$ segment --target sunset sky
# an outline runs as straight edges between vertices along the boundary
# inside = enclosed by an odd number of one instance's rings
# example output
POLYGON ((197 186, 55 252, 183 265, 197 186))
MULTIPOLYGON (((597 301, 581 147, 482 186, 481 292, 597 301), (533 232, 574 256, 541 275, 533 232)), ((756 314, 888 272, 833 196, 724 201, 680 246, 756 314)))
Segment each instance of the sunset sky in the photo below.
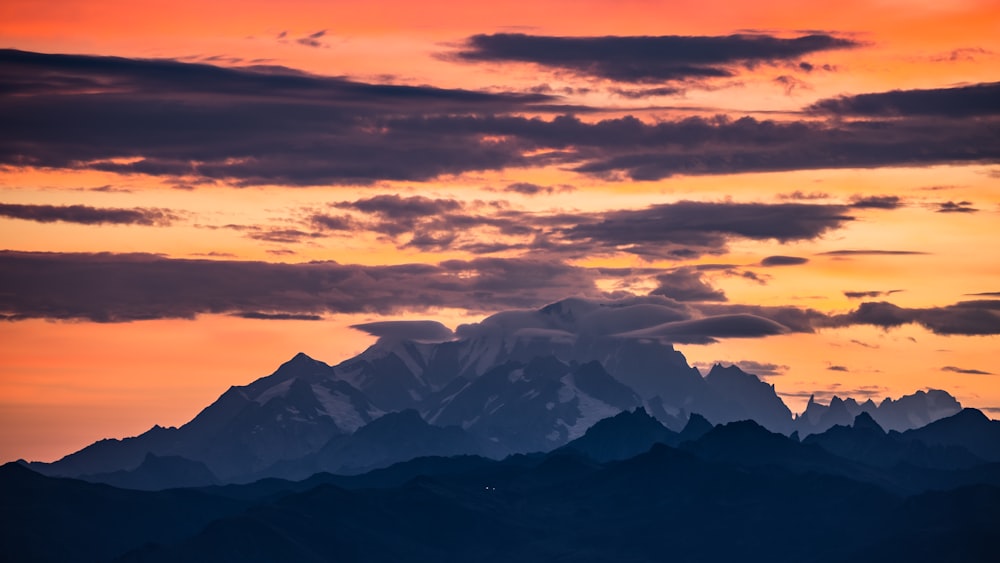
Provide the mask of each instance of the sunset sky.
POLYGON ((304 0, 227 2, 91 0, 3 0, 0 10, 0 313, 0 458, 51 461, 101 438, 136 435, 155 425, 182 425, 225 390, 265 375, 299 351, 334 365, 375 341, 350 325, 378 320, 436 319, 453 328, 501 310, 539 307, 570 295, 611 300, 634 295, 682 302, 694 319, 742 313, 780 323, 781 331, 737 327, 677 339, 675 346, 697 367, 734 362, 770 381, 795 413, 811 395, 883 399, 937 387, 996 418, 1000 411, 1000 4, 992 0, 878 0, 823 2, 517 0, 498 3, 304 0))

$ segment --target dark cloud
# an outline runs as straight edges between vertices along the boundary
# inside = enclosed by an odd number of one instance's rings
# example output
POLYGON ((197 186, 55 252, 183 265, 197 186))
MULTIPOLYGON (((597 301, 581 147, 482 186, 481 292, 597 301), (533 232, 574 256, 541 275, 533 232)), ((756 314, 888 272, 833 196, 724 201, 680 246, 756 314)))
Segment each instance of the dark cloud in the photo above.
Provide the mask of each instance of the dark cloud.
POLYGON ((392 314, 449 307, 478 311, 537 306, 570 295, 603 295, 594 284, 597 272, 556 262, 525 259, 498 259, 454 260, 436 264, 407 264, 388 266, 345 265, 327 261, 293 264, 224 260, 173 259, 149 254, 79 254, 2 251, 0 255, 0 314, 10 320, 33 318, 89 320, 99 322, 118 322, 162 318, 193 318, 200 314, 245 314, 249 311, 264 314, 320 315, 328 313, 359 313, 392 314))
MULTIPOLYGON (((528 214, 514 211, 504 211, 500 204, 467 204, 454 199, 434 199, 421 196, 406 197, 394 194, 386 194, 349 202, 332 203, 332 207, 362 213, 366 218, 356 220, 346 217, 339 218, 333 222, 334 226, 344 224, 355 230, 367 230, 396 238, 400 247, 415 247, 427 250, 442 250, 451 248, 468 249, 469 244, 481 244, 473 234, 473 230, 489 228, 506 235, 528 235, 534 232, 531 222, 537 220, 528 214)), ((499 245, 496 251, 511 249, 510 243, 494 243, 499 245)), ((328 221, 327 217, 320 215, 320 222, 328 221)))
POLYGON ((550 188, 531 183, 519 182, 521 183, 513 183, 504 188, 504 191, 509 192, 520 193, 526 195, 536 195, 540 193, 551 193, 552 189, 550 188))
POLYGON ((782 87, 786 95, 790 96, 797 90, 812 90, 811 86, 806 82, 791 75, 781 75, 774 78, 772 81, 782 87))
POLYGON ((681 268, 656 276, 658 287, 652 291, 650 295, 661 295, 680 302, 726 301, 727 299, 723 291, 714 288, 705 281, 701 273, 691 268, 681 268))
POLYGON ((789 306, 766 306, 739 304, 724 304, 704 303, 698 305, 698 310, 701 314, 709 316, 722 315, 748 315, 768 319, 781 325, 791 332, 812 333, 815 327, 821 325, 827 321, 827 316, 819 311, 789 306))
POLYGON ((812 105, 808 109, 815 112, 846 116, 878 117, 923 116, 958 118, 993 115, 1000 115, 1000 82, 994 82, 949 88, 902 90, 846 96, 821 100, 812 105))
POLYGON ((378 179, 423 180, 446 174, 526 163, 519 144, 488 139, 478 132, 435 134, 431 131, 406 131, 388 126, 387 120, 416 115, 420 119, 439 114, 493 113, 523 108, 553 99, 539 94, 499 94, 437 88, 374 84, 307 74, 280 67, 227 68, 165 60, 144 60, 76 55, 49 55, 0 49, 0 119, 5 125, 0 136, 0 162, 8 165, 98 169, 117 172, 223 180, 241 185, 271 183, 301 185, 337 183, 370 183, 378 179))
POLYGON ((893 290, 881 291, 877 290, 861 291, 843 291, 843 293, 847 298, 852 299, 872 298, 890 295, 904 290, 896 289, 893 290))
POLYGON ((413 340, 424 342, 442 342, 452 339, 454 335, 453 331, 439 322, 430 320, 415 320, 411 321, 381 321, 351 325, 350 327, 380 338, 396 340, 396 339, 413 340))
POLYGON ((1000 297, 1000 292, 981 292, 979 293, 972 293, 966 294, 964 295, 973 296, 977 296, 996 297, 1000 297))
POLYGON ((572 191, 576 188, 567 185, 553 186, 542 186, 537 184, 525 182, 520 182, 507 185, 502 191, 507 192, 518 193, 529 196, 543 194, 552 194, 556 192, 567 192, 572 191))
POLYGON ((357 227, 356 222, 346 215, 341 215, 313 214, 309 220, 315 228, 327 231, 351 231, 357 227))
POLYGON ((65 222, 92 225, 108 224, 123 225, 167 226, 180 217, 171 210, 155 208, 101 208, 82 205, 57 206, 53 205, 9 204, 0 203, 0 216, 5 217, 46 223, 53 222, 65 222))
POLYGON ((779 255, 765 257, 761 262, 761 265, 766 267, 800 265, 807 263, 809 259, 801 257, 785 256, 779 255))
MULTIPOLYGON (((597 280, 615 276, 649 275, 649 270, 587 269, 549 260, 482 258, 471 260, 451 260, 435 264, 406 264, 390 266, 345 265, 332 262, 274 263, 227 260, 175 259, 149 254, 79 254, 2 251, 0 259, 0 318, 12 321, 35 318, 116 322, 169 318, 193 318, 202 314, 224 314, 251 319, 274 320, 318 320, 329 314, 356 313, 388 315, 453 308, 479 312, 532 309, 570 295, 594 298, 586 308, 598 312, 587 320, 576 319, 580 332, 685 343, 710 343, 725 338, 756 338, 805 330, 815 312, 789 308, 681 302, 661 296, 630 297, 609 302, 612 295, 597 289, 597 280)), ((356 327, 377 336, 442 339, 448 336, 436 325, 388 322, 369 323, 356 327)))
MULTIPOLYGON (((724 174, 826 168, 870 168, 888 166, 920 166, 932 163, 995 162, 1000 158, 1000 144, 992 133, 997 124, 977 120, 959 121, 949 124, 931 120, 905 120, 879 123, 857 122, 836 122, 826 123, 805 121, 783 122, 763 121, 748 117, 733 120, 726 118, 708 119, 694 117, 679 121, 645 125, 640 129, 647 142, 624 144, 621 134, 609 136, 592 150, 587 150, 586 133, 576 151, 588 158, 574 169, 580 172, 605 177, 649 181, 680 175, 724 174), (686 128, 690 132, 687 137, 679 132, 686 128), (673 144, 664 143, 665 138, 673 138, 673 144)), ((595 132, 602 122, 589 127, 595 132)))
POLYGON ((742 68, 797 60, 804 55, 827 50, 857 47, 857 42, 824 34, 816 34, 787 39, 761 34, 745 34, 725 36, 700 36, 564 37, 501 33, 489 35, 476 35, 469 38, 464 49, 455 55, 459 59, 472 62, 521 62, 570 71, 582 75, 632 83, 660 83, 668 81, 729 77, 742 68))
POLYGON ((675 96, 681 95, 685 93, 684 88, 666 87, 659 87, 657 88, 634 89, 614 88, 610 90, 611 93, 628 99, 642 99, 652 97, 675 96))
POLYGON ((297 39, 296 38, 296 43, 302 45, 316 48, 325 47, 329 46, 321 40, 326 34, 326 30, 321 30, 297 39))
POLYGON ((783 200, 807 201, 814 200, 829 199, 830 194, 822 192, 810 192, 808 193, 798 190, 784 194, 780 194, 778 197, 783 200))
POLYGON ((901 200, 898 196, 855 196, 851 198, 851 207, 863 209, 896 209, 902 205, 901 200))
POLYGON ((225 229, 240 232, 247 238, 264 242, 283 244, 296 244, 323 237, 325 233, 314 231, 305 231, 295 228, 280 226, 254 225, 227 224, 222 226, 208 225, 196 225, 200 228, 213 229, 225 229))
POLYGON ((641 255, 682 258, 695 256, 707 252, 720 252, 728 238, 787 241, 812 239, 853 219, 844 206, 795 204, 718 203, 683 201, 675 203, 650 206, 646 209, 603 212, 600 221, 580 224, 566 229, 562 233, 565 238, 574 242, 586 242, 641 255))
POLYGON ((953 373, 976 375, 993 375, 993 373, 981 370, 975 369, 969 369, 961 368, 953 366, 946 366, 941 368, 942 371, 955 372, 953 373))
POLYGON ((265 313, 254 311, 242 312, 232 314, 234 316, 246 319, 265 320, 295 320, 316 321, 323 320, 323 317, 319 315, 305 314, 273 313, 265 313))
POLYGON ((844 366, 836 365, 832 365, 828 367, 825 369, 832 371, 848 372, 850 370, 844 366))
POLYGON ((950 201, 938 204, 937 212, 942 213, 973 213, 978 211, 978 209, 973 207, 971 202, 967 201, 954 202, 950 201))
POLYGON ((490 93, 429 87, 374 84, 309 74, 274 66, 228 68, 166 60, 145 60, 75 55, 48 55, 0 49, 0 165, 97 170, 162 176, 179 186, 193 187, 205 181, 238 186, 261 184, 293 185, 370 184, 382 180, 428 181, 445 175, 509 168, 558 165, 585 174, 613 180, 656 180, 676 175, 723 174, 825 168, 854 168, 962 163, 992 163, 1000 160, 1000 147, 993 118, 943 119, 931 116, 867 121, 816 118, 776 121, 718 116, 647 122, 631 116, 586 121, 577 116, 596 108, 557 106, 558 99, 545 94, 490 93))
POLYGON ((670 322, 652 327, 628 332, 616 335, 621 338, 658 340, 664 342, 690 344, 707 344, 717 342, 719 338, 757 338, 788 333, 788 328, 770 319, 747 314, 729 314, 682 321, 670 322))
MULTIPOLYGON (((322 221, 332 220, 332 230, 338 227, 356 231, 367 230, 393 237, 400 247, 416 247, 428 250, 457 249, 481 254, 505 251, 539 252, 570 257, 623 252, 648 257, 691 258, 710 253, 722 253, 731 239, 777 240, 781 242, 814 238, 851 220, 846 207, 838 205, 714 203, 685 201, 636 209, 608 210, 597 213, 543 213, 512 209, 499 202, 464 203, 451 199, 434 199, 421 196, 379 195, 371 198, 330 204, 336 208, 363 214, 364 218, 313 216, 310 223, 323 229, 322 221)), ((533 185, 518 186, 517 190, 534 191, 533 185)), ((744 272, 738 275, 755 276, 744 272)))
POLYGON ((829 326, 871 325, 886 329, 913 323, 918 324, 936 334, 945 335, 989 335, 1000 334, 1000 300, 962 301, 953 305, 924 308, 905 308, 886 302, 866 302, 850 313, 832 316, 823 323, 829 326))
POLYGON ((351 202, 337 203, 333 206, 344 209, 352 209, 366 213, 380 216, 392 221, 405 222, 412 221, 417 218, 435 215, 458 210, 464 207, 462 203, 453 199, 433 199, 420 196, 404 197, 392 194, 390 195, 380 195, 351 202))

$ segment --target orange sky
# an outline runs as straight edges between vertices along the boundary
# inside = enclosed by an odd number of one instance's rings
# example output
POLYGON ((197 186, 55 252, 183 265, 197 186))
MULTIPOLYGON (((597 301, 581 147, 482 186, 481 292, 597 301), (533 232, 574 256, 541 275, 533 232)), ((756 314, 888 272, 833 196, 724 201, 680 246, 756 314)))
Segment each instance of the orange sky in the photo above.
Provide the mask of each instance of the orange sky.
MULTIPOLYGON (((578 150, 577 160, 525 161, 405 177, 375 177, 369 182, 316 181, 300 187, 279 179, 241 183, 239 178, 100 170, 85 150, 56 165, 24 159, 63 151, 58 129, 42 140, 0 132, 0 204, 23 206, 0 216, 0 250, 54 253, 153 253, 171 259, 300 263, 315 261, 374 267, 474 259, 486 255, 468 242, 505 242, 512 246, 487 256, 499 259, 542 258, 587 270, 608 267, 647 271, 631 275, 601 274, 592 291, 644 294, 657 287, 654 271, 723 263, 729 268, 699 270, 702 281, 725 293, 729 303, 812 309, 830 317, 857 309, 862 301, 844 292, 891 292, 872 299, 911 309, 941 309, 965 300, 1000 298, 1000 193, 995 100, 981 115, 918 116, 912 127, 982 127, 974 158, 933 160, 932 148, 906 147, 905 161, 850 161, 838 166, 790 166, 764 170, 722 169, 652 178, 629 177, 626 168, 604 174, 575 169, 602 161, 581 140, 524 151, 523 156, 578 150), (499 233, 491 226, 456 229, 454 244, 413 245, 410 232, 390 233, 349 203, 381 195, 457 202, 472 215, 534 221, 569 213, 595 220, 604 213, 686 202, 783 205, 792 201, 838 208, 852 217, 814 235, 786 239, 728 235, 724 244, 686 259, 590 245, 578 255, 542 256, 526 234, 499 233), (108 209, 166 210, 166 223, 44 221, 16 216, 26 209, 74 205, 108 209), (311 221, 316 214, 342 215, 352 220, 352 229, 321 232, 311 221), (803 257, 801 265, 762 267, 767 256, 803 257), (519 182, 551 189, 532 195, 504 190, 519 182), (897 198, 882 206, 858 204, 872 197, 897 198)), ((698 116, 722 115, 837 127, 865 116, 821 116, 801 111, 821 99, 898 90, 954 88, 1000 81, 1000 5, 990 1, 920 2, 895 0, 816 3, 711 1, 515 1, 489 5, 472 2, 128 2, 117 0, 33 2, 8 0, 0 4, 0 47, 35 52, 172 60, 234 68, 252 64, 280 65, 322 77, 343 77, 360 82, 512 93, 547 93, 587 125, 631 114, 647 126, 698 116), (821 50, 788 60, 726 66, 728 78, 629 82, 541 64, 456 61, 455 54, 476 34, 517 33, 533 36, 720 36, 747 31, 784 39, 819 33, 854 42, 853 48, 821 50), (674 94, 630 98, 624 91, 676 86, 674 94), (314 47, 297 41, 316 33, 314 47), (804 72, 802 60, 818 68, 804 72)), ((31 318, 0 323, 0 459, 53 460, 100 438, 134 435, 154 425, 182 425, 227 388, 267 374, 299 350, 332 364, 360 351, 373 340, 348 325, 385 318, 436 318, 453 327, 501 308, 403 306, 390 311, 373 307, 361 312, 316 306, 320 321, 246 319, 229 310, 102 324, 80 315, 26 312, 35 294, 7 296, 4 314, 31 318)), ((890 329, 856 324, 765 338, 726 339, 714 344, 676 346, 694 363, 754 361, 775 364, 781 373, 769 378, 794 412, 802 410, 806 393, 869 391, 878 399, 930 387, 948 389, 964 404, 1000 413, 1000 366, 994 366, 997 334, 944 333, 917 323, 890 329)), ((563 111, 519 105, 496 115, 536 115, 548 127, 563 111)), ((0 100, 0 111, 34 101, 32 93, 13 94, 0 100)), ((498 148, 518 140, 518 132, 492 138, 498 148)), ((64 92, 68 105, 89 99, 87 94, 64 92)), ((557 238, 572 229, 563 223, 546 234, 557 238)), ((119 164, 139 160, 126 154, 109 154, 119 164)), ((260 129, 246 140, 260 143, 270 130, 260 129)), ((25 78, 4 73, 0 83, 25 78)), ((676 148, 658 145, 638 153, 676 148)))

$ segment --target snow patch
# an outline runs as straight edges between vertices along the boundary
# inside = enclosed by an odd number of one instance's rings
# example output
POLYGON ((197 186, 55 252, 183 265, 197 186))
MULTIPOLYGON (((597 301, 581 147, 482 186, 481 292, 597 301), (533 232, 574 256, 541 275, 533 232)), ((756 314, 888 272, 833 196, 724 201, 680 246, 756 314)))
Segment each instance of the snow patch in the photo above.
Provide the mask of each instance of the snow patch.
POLYGON ((612 417, 622 412, 620 409, 583 393, 577 394, 578 402, 578 408, 580 415, 572 426, 568 426, 568 440, 573 440, 583 435, 588 429, 599 421, 606 418, 612 417))
POLYGON ((259 394, 254 400, 256 403, 263 405, 275 397, 282 397, 286 395, 295 379, 288 379, 265 390, 259 394))
POLYGON ((621 409, 608 404, 581 391, 575 384, 575 378, 571 373, 559 379, 563 385, 559 391, 559 399, 561 403, 566 403, 576 398, 579 416, 571 426, 560 418, 559 423, 567 428, 567 440, 572 440, 581 436, 594 424, 602 419, 612 417, 620 413, 621 409))
POLYGON ((566 403, 572 400, 577 395, 577 389, 566 381, 567 377, 561 379, 563 386, 559 389, 557 397, 560 403, 566 403))
POLYGON ((315 396, 328 416, 333 419, 339 428, 352 432, 366 424, 365 420, 353 405, 349 397, 339 392, 330 390, 320 384, 313 384, 311 387, 315 396))
POLYGON ((417 379, 422 381, 422 376, 424 369, 420 362, 411 355, 411 350, 405 344, 394 348, 391 352, 394 354, 403 362, 406 367, 417 379))

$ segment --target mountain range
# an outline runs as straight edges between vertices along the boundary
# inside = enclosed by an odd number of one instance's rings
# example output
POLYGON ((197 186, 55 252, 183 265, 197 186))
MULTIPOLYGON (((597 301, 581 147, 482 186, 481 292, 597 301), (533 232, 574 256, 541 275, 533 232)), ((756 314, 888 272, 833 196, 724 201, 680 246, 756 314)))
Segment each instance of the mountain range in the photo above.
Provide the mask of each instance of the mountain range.
MULTIPOLYGON (((17 462, 0 467, 0 497, 3 505, 0 544, 3 561, 144 562, 240 560, 245 562, 546 561, 598 562, 725 561, 996 561, 1000 551, 995 541, 996 514, 1000 506, 1000 425, 970 408, 919 429, 885 432, 867 412, 801 442, 746 420, 715 425, 694 414, 680 432, 672 431, 640 407, 600 421, 579 437, 548 453, 514 454, 499 461, 475 455, 423 457, 356 475, 315 474, 305 480, 264 479, 249 483, 150 491, 126 489, 74 479, 46 477, 17 462), (892 444, 890 456, 876 452, 892 444)), ((392 424, 413 422, 416 412, 404 411, 392 424)))
POLYGON ((376 343, 359 355, 333 366, 299 353, 273 373, 244 386, 232 387, 185 425, 175 428, 156 427, 134 438, 102 440, 52 463, 31 463, 33 469, 44 474, 147 489, 253 481, 267 477, 301 479, 318 472, 353 474, 422 456, 480 455, 497 460, 516 453, 549 452, 573 442, 599 421, 640 407, 670 432, 679 433, 700 420, 708 426, 750 419, 771 432, 807 439, 836 426, 850 425, 862 412, 882 429, 901 433, 961 412, 961 405, 945 391, 930 390, 879 403, 834 397, 827 406, 810 399, 803 415, 794 417, 771 385, 735 366, 714 365, 706 375, 689 365, 682 354, 643 326, 674 321, 668 309, 641 302, 596 302, 572 298, 536 310, 503 312, 453 331, 429 321, 372 323, 358 327, 379 337, 376 343))

